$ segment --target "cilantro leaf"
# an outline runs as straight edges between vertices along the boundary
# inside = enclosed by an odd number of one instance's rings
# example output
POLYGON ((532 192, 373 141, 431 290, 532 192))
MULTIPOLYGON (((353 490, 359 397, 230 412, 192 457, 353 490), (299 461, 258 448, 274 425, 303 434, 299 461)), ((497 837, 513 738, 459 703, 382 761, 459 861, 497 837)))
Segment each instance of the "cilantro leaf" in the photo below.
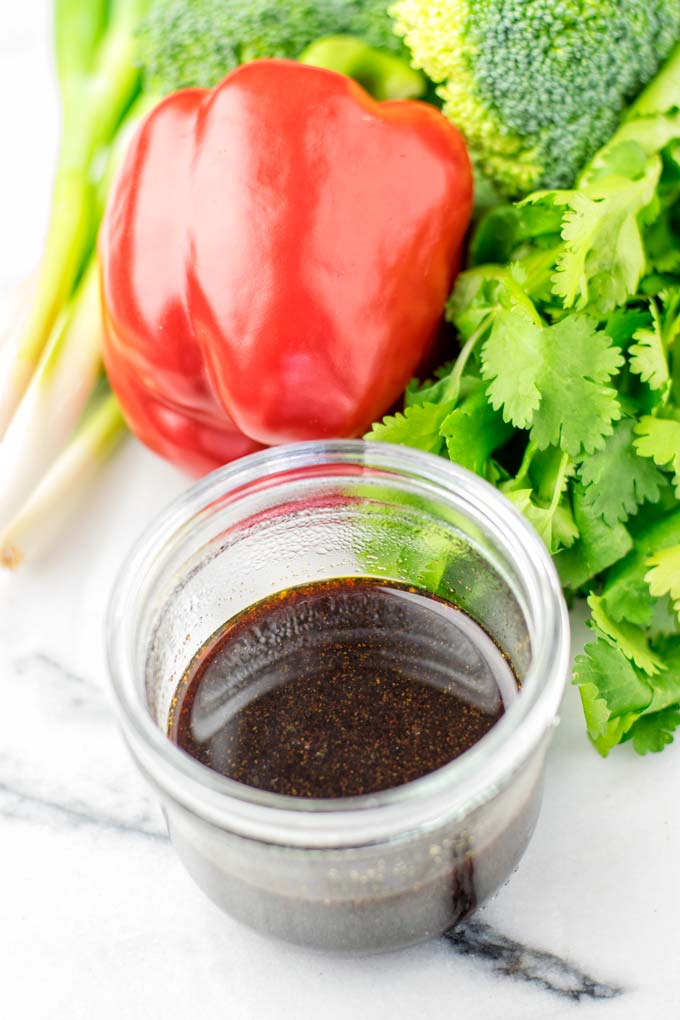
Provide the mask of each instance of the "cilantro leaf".
POLYGON ((507 271, 499 267, 494 266, 470 270, 460 273, 446 307, 446 319, 455 325, 464 340, 468 339, 481 325, 495 314, 499 306, 500 294, 507 271))
POLYGON ((626 621, 648 628, 652 623, 657 601, 650 591, 645 577, 649 570, 649 558, 662 550, 680 544, 680 508, 655 521, 635 535, 635 547, 627 556, 608 571, 603 589, 602 596, 607 614, 615 621, 626 621))
POLYGON ((370 432, 365 435, 364 439, 380 442, 385 442, 413 447, 430 453, 441 454, 444 450, 445 444, 440 432, 442 423, 454 407, 452 402, 447 404, 414 404, 406 408, 404 412, 385 417, 381 423, 374 424, 370 432))
POLYGON ((680 708, 680 638, 673 638, 659 643, 653 651, 666 665, 664 672, 644 679, 615 643, 607 636, 600 634, 594 642, 587 645, 582 656, 576 658, 573 682, 579 687, 590 737, 600 753, 605 757, 613 746, 622 740, 632 739, 635 750, 641 754, 660 749, 672 740, 672 733, 680 719, 674 719, 680 708))
POLYGON ((665 667, 664 671, 649 680, 652 690, 652 700, 645 711, 650 713, 659 711, 680 703, 680 637, 676 636, 659 640, 653 643, 654 652, 663 660, 665 667))
POLYGON ((613 345, 626 349, 630 346, 636 332, 649 326, 651 322, 649 313, 642 309, 628 306, 616 309, 605 319, 604 332, 611 337, 613 345))
POLYGON ((626 621, 638 626, 648 626, 651 622, 654 611, 655 601, 644 580, 646 558, 636 549, 608 572, 602 597, 606 611, 612 620, 619 622, 626 621))
POLYGON ((561 551, 556 557, 555 562, 564 586, 573 590, 578 590, 592 578, 598 575, 628 554, 633 546, 632 536, 621 522, 610 526, 601 518, 593 515, 584 504, 585 494, 582 486, 576 483, 573 487, 572 503, 575 523, 580 536, 577 542, 569 549, 561 551))
POLYGON ((531 428, 531 438, 539 450, 556 444, 573 457, 599 449, 612 432, 612 421, 621 417, 621 412, 615 390, 605 384, 621 365, 622 357, 607 335, 595 328, 595 321, 586 316, 572 315, 551 326, 543 327, 527 320, 523 313, 514 309, 499 311, 482 353, 482 374, 489 382, 489 397, 494 409, 503 409, 503 418, 519 428, 531 428))
POLYGON ((634 335, 635 343, 629 348, 630 366, 631 371, 638 375, 652 390, 659 391, 664 404, 670 392, 670 375, 664 341, 662 324, 658 307, 655 301, 651 301, 652 319, 652 328, 639 328, 634 335))
POLYGON ((579 536, 567 492, 568 484, 573 472, 573 461, 557 447, 550 447, 543 451, 538 451, 533 443, 528 443, 521 466, 517 476, 500 483, 499 487, 533 525, 551 553, 571 546, 579 536))
POLYGON ((533 303, 523 286, 518 282, 512 269, 496 265, 486 265, 465 271, 459 275, 446 307, 446 319, 455 325, 465 342, 482 327, 491 325, 496 315, 502 310, 515 310, 530 321, 540 321, 533 303))
POLYGON ((622 304, 635 292, 646 266, 646 259, 638 216, 653 202, 661 172, 661 161, 656 155, 648 159, 644 174, 636 180, 614 173, 598 177, 577 191, 556 193, 559 201, 566 206, 562 229, 563 244, 554 281, 555 292, 563 299, 565 307, 583 309, 591 307, 605 313, 622 304))
POLYGON ((448 363, 435 372, 435 379, 422 382, 415 378, 410 381, 404 393, 404 405, 406 409, 414 404, 440 404, 452 399, 449 390, 449 377, 453 368, 453 363, 448 363))
POLYGON ((652 691, 620 649, 602 635, 593 642, 586 645, 583 654, 577 656, 574 666, 573 682, 580 690, 589 735, 600 753, 605 757, 652 701, 652 691))
POLYGON ((657 598, 668 594, 673 602, 674 610, 680 621, 680 543, 655 552, 646 562, 651 568, 645 576, 651 595, 657 598))
POLYGON ((673 473, 677 496, 680 498, 680 421, 659 418, 651 416, 643 416, 634 429, 636 434, 635 447, 640 457, 650 457, 658 467, 668 467, 673 473))
POLYGON ((607 614, 604 599, 591 594, 587 601, 592 613, 593 623, 600 631, 613 641, 628 659, 645 674, 652 676, 661 672, 666 668, 664 662, 651 648, 647 637, 642 629, 627 621, 615 621, 607 614))
POLYGON ((661 638, 673 636, 680 636, 680 619, 674 611, 670 598, 666 596, 654 600, 652 617, 648 628, 648 632, 652 638, 656 641, 661 638))
POLYGON ((510 426, 504 422, 501 415, 489 402, 485 388, 481 383, 471 394, 464 399, 444 420, 441 426, 441 434, 445 439, 449 457, 453 461, 481 475, 486 475, 490 455, 505 443, 513 432, 510 426))
POLYGON ((580 478, 585 488, 584 507, 610 525, 625 521, 644 501, 655 502, 659 499, 664 477, 653 462, 638 455, 633 443, 635 421, 627 418, 616 423, 610 436, 606 439, 603 447, 584 460, 580 467, 580 478))
POLYGON ((468 257, 471 265, 476 266, 492 263, 510 262, 521 243, 527 240, 539 240, 552 245, 559 243, 562 220, 562 211, 556 203, 549 200, 538 202, 533 195, 529 197, 533 200, 507 205, 500 205, 491 209, 480 222, 471 239, 468 257))
POLYGON ((680 725, 680 706, 663 709, 658 712, 642 715, 632 726, 629 732, 635 751, 641 755, 661 752, 669 744, 673 742, 675 729, 680 725))
POLYGON ((483 348, 482 361, 482 373, 484 378, 491 381, 488 390, 490 402, 495 410, 503 409, 503 419, 519 428, 528 428, 541 402, 541 393, 537 385, 542 364, 542 342, 545 330, 516 310, 501 311, 496 318, 490 335, 483 348))
POLYGON ((645 232, 644 241, 647 254, 648 266, 659 273, 672 273, 676 274, 680 272, 680 237, 677 233, 674 221, 674 210, 671 208, 664 211, 657 221, 652 224, 645 232))
POLYGON ((642 754, 652 751, 660 751, 673 739, 672 735, 680 720, 680 638, 676 637, 657 643, 656 650, 666 665, 666 671, 653 679, 653 694, 651 703, 629 731, 629 735, 637 752, 642 754))

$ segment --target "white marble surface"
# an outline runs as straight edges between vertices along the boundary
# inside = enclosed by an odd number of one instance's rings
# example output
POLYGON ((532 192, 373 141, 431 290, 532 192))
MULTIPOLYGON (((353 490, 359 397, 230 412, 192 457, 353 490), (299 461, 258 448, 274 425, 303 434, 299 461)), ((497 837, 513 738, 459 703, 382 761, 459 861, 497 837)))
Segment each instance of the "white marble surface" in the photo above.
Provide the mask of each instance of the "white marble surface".
MULTIPOLYGON (((544 809, 531 847, 514 878, 461 935, 381 958, 339 959, 269 942, 222 916, 189 881, 168 844, 157 807, 131 766, 112 718, 102 647, 102 620, 112 579, 129 545, 150 516, 186 485, 185 479, 131 441, 101 477, 83 511, 52 553, 17 576, 0 576, 0 1016, 25 1020, 126 1020, 132 1018, 262 1020, 305 1020, 376 1017, 394 1020, 546 1020, 573 1017, 603 1020, 669 1020, 680 1016, 679 950, 680 748, 638 761, 627 748, 600 762, 585 740, 576 691, 567 690, 560 728, 549 757, 544 809)), ((57 107, 50 66, 46 0, 4 5, 0 25, 0 82, 3 158, 0 162, 0 314, 6 314, 9 291, 30 269, 39 251, 57 133, 57 107)))

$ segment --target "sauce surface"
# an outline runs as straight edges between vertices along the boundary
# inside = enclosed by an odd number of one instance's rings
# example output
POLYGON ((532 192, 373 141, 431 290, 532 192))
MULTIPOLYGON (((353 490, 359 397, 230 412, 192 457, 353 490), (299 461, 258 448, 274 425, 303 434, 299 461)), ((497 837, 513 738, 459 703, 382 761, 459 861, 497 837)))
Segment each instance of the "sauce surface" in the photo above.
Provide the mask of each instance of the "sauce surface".
POLYGON ((333 798, 367 794, 399 786, 442 767, 471 747, 489 731, 517 692, 517 682, 507 658, 478 624, 455 605, 416 588, 372 578, 350 577, 311 583, 278 593, 239 613, 212 636, 194 658, 178 687, 169 721, 168 735, 185 751, 207 767, 251 787, 292 796, 333 798))

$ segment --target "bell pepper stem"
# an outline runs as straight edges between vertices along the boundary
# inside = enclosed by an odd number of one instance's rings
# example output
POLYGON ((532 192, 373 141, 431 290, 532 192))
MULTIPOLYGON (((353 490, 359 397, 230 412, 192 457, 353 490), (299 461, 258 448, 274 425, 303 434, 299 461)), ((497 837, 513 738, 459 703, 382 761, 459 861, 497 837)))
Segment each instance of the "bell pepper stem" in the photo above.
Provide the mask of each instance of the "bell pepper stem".
POLYGON ((336 35, 319 39, 310 44, 298 58, 300 62, 344 74, 359 82, 376 100, 415 99, 424 95, 427 85, 426 80, 420 72, 409 65, 405 59, 372 47, 352 36, 336 35))

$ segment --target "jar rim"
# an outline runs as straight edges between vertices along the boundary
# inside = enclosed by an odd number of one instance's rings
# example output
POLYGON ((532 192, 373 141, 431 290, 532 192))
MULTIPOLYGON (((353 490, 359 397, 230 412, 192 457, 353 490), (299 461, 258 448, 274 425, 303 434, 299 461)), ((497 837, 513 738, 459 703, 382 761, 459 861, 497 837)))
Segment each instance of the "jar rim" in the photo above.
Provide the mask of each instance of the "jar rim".
POLYGON ((149 524, 132 548, 114 584, 106 619, 106 642, 108 666, 124 736, 140 768, 159 789, 189 810, 220 828, 261 841, 315 848, 362 845, 395 837, 469 810, 510 779, 555 722, 567 674, 570 650, 568 616, 555 566, 540 537, 504 495, 483 479, 441 457, 410 448, 360 440, 333 440, 286 445, 258 452, 212 472, 187 489, 149 524), (484 530, 497 544, 525 584, 529 604, 524 606, 533 652, 520 694, 486 735, 462 755, 437 770, 405 784, 375 794, 333 799, 295 798, 246 786, 210 770, 176 746, 152 719, 143 684, 137 682, 134 658, 135 616, 145 576, 170 553, 173 543, 210 504, 272 475, 313 468, 316 477, 332 478, 332 469, 350 465, 414 479, 441 498, 455 499, 455 509, 484 530))

